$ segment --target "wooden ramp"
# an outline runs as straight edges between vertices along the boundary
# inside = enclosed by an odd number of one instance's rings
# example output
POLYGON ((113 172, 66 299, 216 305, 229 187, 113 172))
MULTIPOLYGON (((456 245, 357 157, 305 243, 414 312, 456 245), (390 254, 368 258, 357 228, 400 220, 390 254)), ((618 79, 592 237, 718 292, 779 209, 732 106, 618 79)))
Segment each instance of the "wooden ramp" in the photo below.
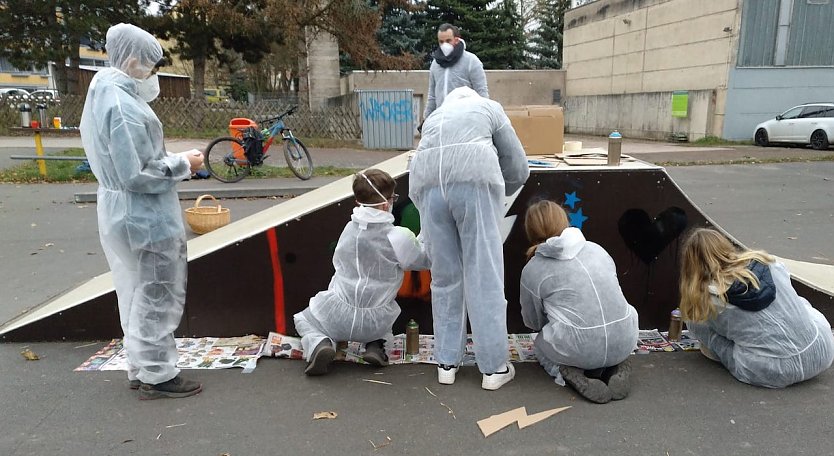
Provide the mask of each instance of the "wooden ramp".
MULTIPOLYGON (((310 297, 327 287, 333 272, 332 257, 336 242, 354 206, 351 189, 352 177, 347 177, 189 241, 189 273, 186 309, 176 336, 237 336, 247 334, 294 333, 292 316, 306 307, 310 297)), ((641 328, 667 328, 669 312, 678 305, 679 244, 686 229, 715 224, 687 198, 661 167, 631 160, 619 167, 555 165, 545 162, 531 170, 531 177, 519 193, 508 198, 503 222, 508 328, 510 332, 526 332, 519 310, 519 281, 527 245, 522 222, 525 209, 532 202, 545 198, 560 202, 588 239, 603 245, 616 262, 620 282, 628 301, 638 309, 641 328)), ((121 337, 116 298, 109 273, 94 278, 71 291, 1 325, 0 336, 5 341, 86 340, 121 337)), ((831 320, 834 316, 833 267, 786 261, 799 291, 831 320)), ((402 333, 406 321, 414 317, 426 334, 432 328, 428 289, 429 273, 409 272, 397 298, 403 311, 393 331, 402 333)), ((407 154, 401 155, 376 165, 397 178, 397 193, 403 196, 394 211, 397 223, 415 228, 416 215, 408 195, 407 154)))

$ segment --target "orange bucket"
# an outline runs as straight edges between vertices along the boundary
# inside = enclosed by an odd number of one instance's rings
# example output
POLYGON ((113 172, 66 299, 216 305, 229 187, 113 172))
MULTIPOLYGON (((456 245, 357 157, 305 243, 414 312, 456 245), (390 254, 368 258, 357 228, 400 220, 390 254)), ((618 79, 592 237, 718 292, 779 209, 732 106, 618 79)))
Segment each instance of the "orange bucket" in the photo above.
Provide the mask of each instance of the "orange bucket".
MULTIPOLYGON (((228 127, 231 136, 238 139, 242 139, 244 130, 250 127, 258 128, 257 122, 247 118, 232 118, 228 127)), ((233 152, 235 158, 241 160, 246 160, 246 159, 243 147, 237 144, 232 144, 233 152)))

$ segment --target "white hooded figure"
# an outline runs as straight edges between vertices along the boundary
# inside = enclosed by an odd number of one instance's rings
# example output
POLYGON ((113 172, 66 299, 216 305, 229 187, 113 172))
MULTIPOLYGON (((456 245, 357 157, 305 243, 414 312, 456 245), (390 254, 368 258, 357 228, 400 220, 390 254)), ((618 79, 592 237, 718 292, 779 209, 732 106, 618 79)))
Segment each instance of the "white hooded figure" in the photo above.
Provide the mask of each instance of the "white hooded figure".
POLYGON ((302 346, 309 365, 305 371, 306 375, 319 375, 327 373, 328 365, 335 355, 335 343, 345 341, 366 343, 365 361, 374 365, 387 365, 385 343, 392 342, 392 326, 400 313, 400 308, 395 299, 402 282, 405 270, 423 270, 429 267, 428 259, 415 235, 407 228, 393 225, 394 217, 390 211, 398 196, 393 192, 396 184, 389 174, 377 169, 370 169, 355 175, 353 189, 357 204, 337 243, 333 258, 334 274, 326 290, 320 292, 310 299, 308 308, 294 315, 294 323, 297 331, 302 337, 302 346))
POLYGON ((626 300, 619 285, 614 262, 605 250, 597 244, 586 240, 579 228, 567 227, 559 236, 551 237, 537 247, 534 255, 522 271, 520 299, 523 319, 526 326, 539 333, 535 341, 535 349, 540 362, 551 375, 557 376, 552 365, 566 365, 588 370, 614 366, 626 360, 636 347, 639 329, 637 312, 626 300))
POLYGON ((509 363, 504 288, 503 240, 498 226, 504 215, 504 198, 520 189, 530 174, 524 150, 500 103, 482 97, 468 87, 460 87, 449 93, 444 103, 425 120, 421 140, 409 167, 409 195, 420 213, 421 235, 432 263, 432 305, 435 341, 435 356, 439 364, 438 379, 441 384, 451 384, 462 359, 467 335, 467 314, 471 324, 477 365, 484 376, 484 389, 496 389, 514 376, 509 363), (508 373, 508 377, 489 376, 497 373, 508 373))
POLYGON ((155 73, 163 58, 162 48, 155 38, 140 28, 127 24, 119 24, 110 28, 106 35, 106 48, 111 66, 98 72, 89 87, 80 125, 82 141, 91 169, 98 181, 97 208, 100 241, 111 269, 115 287, 129 368, 128 375, 132 388, 137 380, 148 385, 159 385, 175 379, 179 389, 190 387, 192 391, 200 386, 178 384, 177 353, 173 333, 180 323, 185 301, 187 268, 186 241, 180 206, 175 185, 190 176, 193 168, 199 168, 202 160, 201 156, 169 155, 164 148, 162 124, 147 103, 158 95, 159 88, 155 73))

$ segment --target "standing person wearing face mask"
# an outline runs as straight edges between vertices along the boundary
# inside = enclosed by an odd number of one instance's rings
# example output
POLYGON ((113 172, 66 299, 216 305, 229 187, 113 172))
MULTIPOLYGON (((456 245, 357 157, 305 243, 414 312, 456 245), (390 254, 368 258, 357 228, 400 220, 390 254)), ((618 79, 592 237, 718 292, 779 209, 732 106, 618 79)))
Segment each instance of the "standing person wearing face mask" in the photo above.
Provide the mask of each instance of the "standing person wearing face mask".
POLYGON ((432 53, 434 58, 429 71, 429 85, 427 93, 427 102, 423 117, 424 121, 436 109, 442 105, 447 94, 458 87, 466 86, 472 89, 484 98, 489 98, 486 76, 481 62, 476 55, 466 50, 466 43, 460 36, 460 30, 454 25, 445 23, 440 25, 437 32, 439 48, 432 53))
POLYGON ((129 388, 139 390, 140 399, 174 398, 194 395, 202 391, 201 383, 182 379, 176 366, 178 358, 173 332, 179 325, 185 302, 187 271, 186 240, 181 210, 175 186, 202 166, 203 156, 198 152, 169 155, 164 148, 162 125, 148 103, 159 95, 159 85, 156 72, 163 62, 163 51, 156 39, 144 30, 129 24, 117 24, 106 33, 106 46, 110 67, 99 71, 89 86, 80 125, 82 141, 91 168, 99 183, 97 194, 97 211, 100 240, 113 276, 128 362, 129 388))
POLYGON ((409 229, 393 225, 394 218, 391 212, 398 197, 394 192, 396 183, 390 175, 378 169, 370 169, 354 175, 353 190, 357 206, 339 238, 333 257, 335 271, 327 290, 320 292, 310 299, 309 307, 294 316, 295 329, 302 337, 302 345, 308 364, 304 373, 308 375, 324 375, 336 355, 334 342, 351 341, 367 343, 363 359, 373 366, 385 366, 388 360, 384 344, 392 341, 392 326, 401 311, 394 298, 401 285, 405 270, 423 270, 429 267, 428 259, 414 235, 409 229))

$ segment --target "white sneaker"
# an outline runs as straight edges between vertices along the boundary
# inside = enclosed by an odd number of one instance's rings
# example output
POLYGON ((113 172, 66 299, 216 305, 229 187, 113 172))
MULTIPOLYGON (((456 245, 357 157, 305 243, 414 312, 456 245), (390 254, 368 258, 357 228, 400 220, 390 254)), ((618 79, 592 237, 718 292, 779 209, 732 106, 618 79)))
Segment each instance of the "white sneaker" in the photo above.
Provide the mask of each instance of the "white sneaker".
POLYGON ((446 367, 441 367, 439 364, 437 368, 438 377, 438 381, 440 384, 449 385, 453 384, 455 381, 456 374, 460 368, 458 366, 446 367))
POLYGON ((486 374, 483 375, 482 388, 488 390, 496 390, 513 379, 515 374, 514 366, 509 361, 506 365, 507 367, 507 371, 502 373, 486 374))

